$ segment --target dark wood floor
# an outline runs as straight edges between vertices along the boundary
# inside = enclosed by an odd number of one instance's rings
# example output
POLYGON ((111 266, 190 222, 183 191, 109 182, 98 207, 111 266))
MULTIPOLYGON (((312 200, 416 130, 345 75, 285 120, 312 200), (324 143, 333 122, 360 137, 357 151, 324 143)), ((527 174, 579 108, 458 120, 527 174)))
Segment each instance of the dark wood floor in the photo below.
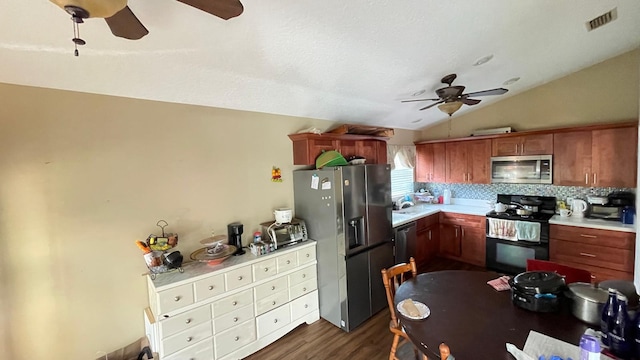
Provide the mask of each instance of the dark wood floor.
MULTIPOLYGON (((389 309, 385 308, 362 325, 350 333, 345 332, 323 319, 309 325, 303 324, 271 345, 248 357, 244 360, 323 360, 327 359, 336 360, 381 360, 388 359, 390 347, 393 337, 388 328, 390 318, 389 309)), ((437 258, 431 262, 427 267, 419 269, 419 272, 425 272, 452 269, 485 271, 485 269, 471 265, 449 260, 437 258)), ((396 355, 401 359, 414 359, 415 357, 411 346, 407 345, 400 348, 396 355)))

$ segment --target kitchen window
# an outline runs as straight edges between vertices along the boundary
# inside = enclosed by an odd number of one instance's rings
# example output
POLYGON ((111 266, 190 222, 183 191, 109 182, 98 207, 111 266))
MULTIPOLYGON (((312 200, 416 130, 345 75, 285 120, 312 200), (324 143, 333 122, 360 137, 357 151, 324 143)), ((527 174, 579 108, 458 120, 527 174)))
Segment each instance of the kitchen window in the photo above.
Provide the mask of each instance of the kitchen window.
POLYGON ((387 157, 391 166, 391 181, 392 199, 413 193, 414 189, 414 171, 416 154, 415 150, 415 146, 395 145, 388 145, 387 150, 388 152, 387 157))
POLYGON ((407 194, 413 193, 414 181, 414 169, 401 168, 403 169, 397 169, 391 170, 391 189, 392 193, 391 195, 393 199, 403 196, 407 194))

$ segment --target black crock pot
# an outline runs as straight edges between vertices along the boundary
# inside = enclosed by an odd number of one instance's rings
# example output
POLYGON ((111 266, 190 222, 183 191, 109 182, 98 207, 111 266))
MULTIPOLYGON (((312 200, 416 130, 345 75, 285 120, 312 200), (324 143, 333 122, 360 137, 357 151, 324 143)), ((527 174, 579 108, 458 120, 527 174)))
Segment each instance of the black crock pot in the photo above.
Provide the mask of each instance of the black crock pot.
POLYGON ((554 272, 542 271, 529 271, 517 275, 508 281, 511 288, 512 301, 515 305, 530 311, 541 312, 553 312, 560 311, 562 294, 566 289, 566 285, 563 277, 554 272))

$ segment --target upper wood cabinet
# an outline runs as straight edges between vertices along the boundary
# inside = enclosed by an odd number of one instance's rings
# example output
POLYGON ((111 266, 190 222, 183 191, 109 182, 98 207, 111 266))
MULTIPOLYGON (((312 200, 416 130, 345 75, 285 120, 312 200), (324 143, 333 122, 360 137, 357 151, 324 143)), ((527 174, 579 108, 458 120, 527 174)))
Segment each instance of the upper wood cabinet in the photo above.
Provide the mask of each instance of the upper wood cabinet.
POLYGON ((486 184, 490 183, 490 166, 491 140, 488 139, 484 140, 478 140, 449 142, 445 144, 446 154, 446 182, 453 183, 467 183, 486 184))
POLYGON ((339 151, 345 158, 352 156, 361 156, 365 158, 367 164, 387 164, 387 149, 386 138, 373 137, 369 136, 325 134, 302 133, 288 135, 293 143, 293 165, 315 165, 315 161, 317 157, 322 151, 335 150, 339 151))
POLYGON ((417 182, 445 182, 446 178, 446 160, 445 143, 432 143, 430 144, 422 144, 416 146, 416 157, 415 180, 417 182))
POLYGON ((558 185, 577 186, 618 187, 636 187, 637 147, 637 127, 619 127, 621 128, 603 129, 588 131, 562 132, 554 134, 553 184, 558 185))
POLYGON ((553 154, 553 134, 541 134, 521 136, 512 136, 501 138, 494 138, 492 141, 492 156, 530 155, 548 155, 553 154))

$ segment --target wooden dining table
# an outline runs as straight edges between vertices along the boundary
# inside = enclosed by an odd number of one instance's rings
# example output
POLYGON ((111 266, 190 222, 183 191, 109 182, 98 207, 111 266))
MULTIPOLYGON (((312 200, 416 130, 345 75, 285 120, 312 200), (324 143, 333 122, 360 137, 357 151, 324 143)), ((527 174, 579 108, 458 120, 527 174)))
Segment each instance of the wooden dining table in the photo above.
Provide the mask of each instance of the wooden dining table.
POLYGON ((512 343, 522 350, 530 330, 532 330, 578 346, 581 336, 589 326, 573 316, 570 311, 570 304, 565 303, 559 312, 546 313, 529 311, 518 307, 511 302, 511 291, 497 291, 486 282, 499 277, 499 273, 491 272, 453 270, 423 273, 402 283, 395 294, 395 305, 408 298, 423 303, 429 307, 430 315, 424 319, 416 320, 403 316, 400 312, 396 311, 402 325, 413 343, 431 359, 437 351, 439 344, 444 342, 450 347, 452 355, 458 360, 499 359, 514 360, 506 350, 506 343, 512 343))

